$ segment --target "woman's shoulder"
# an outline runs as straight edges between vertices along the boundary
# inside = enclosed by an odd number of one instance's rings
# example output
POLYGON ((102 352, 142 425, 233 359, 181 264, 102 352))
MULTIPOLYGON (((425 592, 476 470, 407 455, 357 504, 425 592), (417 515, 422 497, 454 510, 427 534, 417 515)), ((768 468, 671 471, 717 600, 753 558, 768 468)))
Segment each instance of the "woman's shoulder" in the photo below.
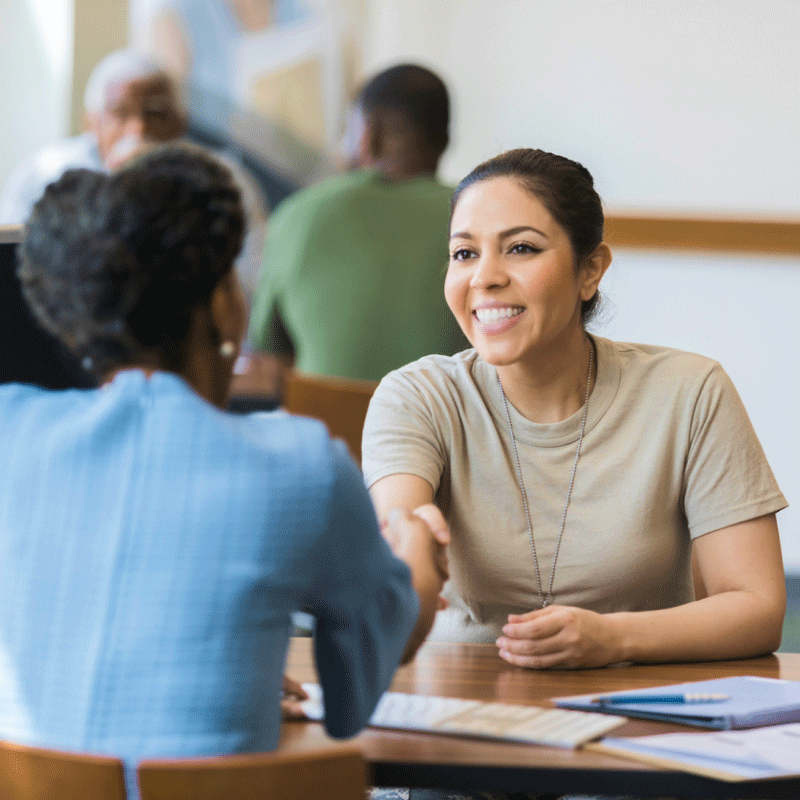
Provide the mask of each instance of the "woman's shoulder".
POLYGON ((719 363, 712 358, 701 354, 665 346, 639 343, 621 342, 595 337, 595 342, 616 360, 623 369, 623 373, 641 372, 651 374, 677 377, 683 375, 690 379, 704 381, 711 373, 723 371, 719 363))
POLYGON ((263 451, 271 457, 280 457, 294 460, 298 462, 318 463, 329 459, 333 441, 324 423, 312 418, 291 414, 282 409, 272 411, 256 412, 241 415, 226 413, 227 422, 236 429, 238 435, 252 446, 263 451))
POLYGON ((10 383, 0 385, 0 412, 6 425, 10 422, 11 416, 18 411, 31 412, 34 402, 41 409, 69 406, 78 402, 89 393, 93 393, 97 390, 77 389, 49 390, 32 384, 10 383))
POLYGON ((465 385, 474 383, 475 379, 476 368, 482 363, 475 349, 470 348, 450 356, 433 354, 425 356, 387 374, 381 382, 379 387, 388 384, 395 386, 404 384, 436 386, 457 385, 465 385))

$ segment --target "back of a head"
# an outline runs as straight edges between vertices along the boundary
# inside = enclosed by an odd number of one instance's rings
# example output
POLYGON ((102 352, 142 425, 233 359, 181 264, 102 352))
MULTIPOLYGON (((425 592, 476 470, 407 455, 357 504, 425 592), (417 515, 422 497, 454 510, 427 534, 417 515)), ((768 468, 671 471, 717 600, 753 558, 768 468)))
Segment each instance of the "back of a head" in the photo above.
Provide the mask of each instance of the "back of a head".
POLYGON ((366 114, 383 110, 402 114, 416 128, 433 151, 440 155, 446 149, 449 139, 450 104, 447 89, 444 83, 436 74, 421 66, 413 64, 401 64, 383 71, 371 79, 360 92, 356 102, 366 114))
POLYGON ((229 170, 203 151, 181 145, 168 145, 154 149, 115 175, 108 176, 85 170, 71 170, 50 186, 35 207, 27 225, 19 272, 27 300, 38 320, 79 356, 86 367, 101 375, 113 368, 136 363, 144 353, 155 352, 171 367, 178 369, 194 308, 208 302, 217 283, 230 271, 241 246, 244 224, 240 195, 229 170))

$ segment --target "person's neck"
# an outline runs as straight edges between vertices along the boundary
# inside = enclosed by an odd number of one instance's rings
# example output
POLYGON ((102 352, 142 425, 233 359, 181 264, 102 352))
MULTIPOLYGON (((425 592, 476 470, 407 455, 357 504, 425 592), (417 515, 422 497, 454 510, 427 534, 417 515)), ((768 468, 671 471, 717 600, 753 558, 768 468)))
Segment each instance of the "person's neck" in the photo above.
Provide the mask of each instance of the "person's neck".
MULTIPOLYGON (((581 329, 578 334, 540 354, 536 354, 525 361, 497 367, 497 374, 508 401, 521 414, 530 421, 543 424, 560 422, 576 413, 583 405, 586 397, 590 352, 593 345, 587 334, 581 329)), ((593 387, 596 374, 596 358, 590 379, 590 392, 593 387)))
POLYGON ((408 181, 421 178, 434 178, 436 174, 437 164, 432 164, 413 158, 394 158, 392 159, 377 159, 370 166, 380 175, 383 180, 394 182, 408 181))
POLYGON ((101 385, 110 384, 120 372, 127 370, 137 370, 143 372, 146 378, 150 378, 157 372, 171 373, 185 380, 194 391, 210 403, 224 409, 227 405, 232 374, 214 368, 215 359, 220 360, 219 354, 199 349, 189 350, 190 355, 181 369, 170 368, 163 360, 156 358, 145 358, 133 363, 110 369, 102 376, 101 385))

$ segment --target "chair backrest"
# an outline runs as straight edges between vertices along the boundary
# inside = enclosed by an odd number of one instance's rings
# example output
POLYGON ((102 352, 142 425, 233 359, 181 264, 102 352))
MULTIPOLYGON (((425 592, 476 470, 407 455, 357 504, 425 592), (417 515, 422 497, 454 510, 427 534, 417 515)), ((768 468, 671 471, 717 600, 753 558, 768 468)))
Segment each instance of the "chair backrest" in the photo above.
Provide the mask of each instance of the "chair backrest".
POLYGON ((343 439, 348 446, 357 463, 361 463, 361 438, 368 405, 377 385, 375 381, 359 381, 334 377, 291 372, 286 382, 284 398, 284 406, 289 412, 317 418, 325 422, 331 435, 343 439))
POLYGON ((5 800, 126 800, 123 762, 118 758, 70 753, 0 742, 0 799, 5 800))
POLYGON ((253 754, 196 759, 143 761, 137 768, 141 800, 364 800, 367 783, 366 765, 358 749, 348 745, 304 752, 253 754))
POLYGON ((91 388, 97 385, 97 380, 80 366, 75 356, 70 353, 49 333, 42 328, 34 318, 24 298, 21 285, 16 274, 17 249, 23 235, 23 229, 19 226, 0 226, 0 383, 16 382, 34 384, 48 389, 91 388))

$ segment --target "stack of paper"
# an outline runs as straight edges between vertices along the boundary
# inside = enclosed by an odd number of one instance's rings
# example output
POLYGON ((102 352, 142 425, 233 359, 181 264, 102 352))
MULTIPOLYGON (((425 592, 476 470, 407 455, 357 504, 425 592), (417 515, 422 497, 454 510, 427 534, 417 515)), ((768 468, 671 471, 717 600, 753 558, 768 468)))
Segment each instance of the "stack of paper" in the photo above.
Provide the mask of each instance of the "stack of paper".
POLYGON ((699 733, 680 733, 630 738, 608 738, 599 743, 586 745, 586 749, 631 758, 658 766, 686 771, 721 780, 730 781, 800 776, 800 724, 789 724, 746 730, 699 733))

